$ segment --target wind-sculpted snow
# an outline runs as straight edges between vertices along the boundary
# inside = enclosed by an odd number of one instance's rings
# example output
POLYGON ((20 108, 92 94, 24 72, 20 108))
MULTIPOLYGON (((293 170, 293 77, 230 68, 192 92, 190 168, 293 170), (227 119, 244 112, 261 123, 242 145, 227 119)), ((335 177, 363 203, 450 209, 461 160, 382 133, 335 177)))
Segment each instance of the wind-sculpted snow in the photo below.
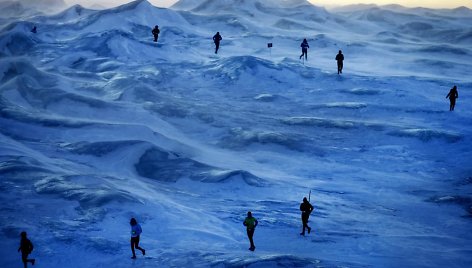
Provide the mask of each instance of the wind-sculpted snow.
POLYGON ((294 117, 290 118, 287 118, 280 120, 284 123, 290 125, 299 125, 314 126, 330 128, 334 128, 349 129, 354 128, 359 125, 352 121, 336 120, 322 118, 310 117, 294 117))
POLYGON ((12 31, 7 33, 0 35, 0 53, 5 56, 16 56, 23 55, 26 53, 31 52, 35 50, 35 45, 39 42, 30 36, 22 31, 12 31))
POLYGON ((272 256, 262 259, 248 259, 250 260, 239 259, 228 261, 220 262, 216 263, 219 265, 224 265, 224 267, 301 267, 299 268, 308 267, 326 267, 324 263, 319 260, 306 259, 302 258, 298 258, 294 256, 272 256))
POLYGON ((23 173, 41 174, 43 173, 48 174, 49 172, 38 160, 28 157, 3 154, 1 157, 0 172, 3 178, 12 177, 23 173))
POLYGON ((382 9, 377 7, 373 7, 375 8, 368 9, 359 14, 354 13, 358 20, 365 20, 381 24, 391 24, 395 25, 403 21, 408 21, 416 18, 416 16, 408 14, 394 12, 394 11, 382 9))
POLYGON ((453 133, 445 131, 441 131, 429 129, 405 129, 401 130, 395 131, 390 132, 391 135, 405 137, 414 137, 419 139, 423 141, 430 141, 431 139, 438 138, 443 139, 449 142, 453 143, 458 141, 463 138, 462 137, 462 136, 455 133, 453 133))
POLYGON ((111 141, 109 142, 96 142, 92 143, 88 142, 80 142, 72 144, 66 145, 65 148, 71 152, 77 154, 83 154, 90 155, 98 157, 102 157, 108 154, 110 154, 123 147, 128 147, 136 145, 143 142, 139 141, 111 141))
POLYGON ((102 178, 90 175, 86 176, 82 175, 83 176, 48 176, 36 182, 34 185, 36 192, 40 194, 44 194, 57 195, 63 198, 70 200, 78 201, 81 206, 87 208, 91 208, 100 207, 110 202, 125 202, 134 200, 130 193, 118 190, 111 186, 106 185, 106 182, 114 178, 102 178))
POLYGON ((233 171, 223 170, 194 160, 188 157, 183 156, 173 152, 169 152, 158 148, 153 148, 147 150, 140 158, 138 163, 135 165, 137 173, 141 176, 153 179, 158 181, 171 182, 175 182, 182 178, 190 178, 197 181, 217 183, 226 182, 232 180, 241 180, 250 185, 255 186, 263 186, 263 180, 245 171, 233 171))
POLYGON ((272 144, 284 146, 293 149, 301 148, 304 146, 297 139, 289 134, 281 133, 270 131, 254 131, 246 130, 239 128, 231 129, 230 135, 222 140, 223 144, 232 148, 237 148, 242 146, 246 146, 253 143, 268 144, 272 144))
POLYGON ((472 217, 472 199, 468 196, 454 196, 446 195, 444 196, 437 196, 429 198, 428 201, 431 202, 439 204, 451 204, 458 205, 463 207, 467 214, 463 216, 468 217, 472 217))
POLYGON ((24 6, 19 2, 13 1, 3 1, 1 2, 0 3, 0 17, 18 17, 24 14, 26 10, 24 6))
POLYGON ((96 12, 92 10, 85 8, 80 5, 74 5, 63 11, 55 15, 49 16, 40 17, 41 20, 52 24, 53 23, 62 23, 60 24, 69 23, 81 23, 81 19, 82 20, 89 15, 96 12))
POLYGON ((201 173, 196 176, 200 181, 210 183, 226 183, 230 182, 234 183, 240 181, 241 181, 251 186, 260 187, 268 186, 267 182, 260 178, 246 171, 240 170, 209 170, 211 171, 201 173))
POLYGON ((41 85, 47 87, 53 87, 56 83, 56 79, 51 75, 41 71, 36 68, 29 62, 25 59, 17 60, 19 59, 5 59, 0 66, 0 80, 2 83, 2 92, 9 88, 6 85, 9 81, 15 78, 21 78, 15 80, 22 80, 31 79, 31 86, 37 85, 41 85))
MULTIPOLYGON (((279 71, 285 71, 283 67, 277 65, 272 62, 257 57, 249 56, 237 56, 233 57, 230 57, 221 61, 215 62, 214 68, 208 70, 207 74, 213 75, 217 75, 223 78, 224 77, 229 82, 233 81, 237 81, 241 79, 245 79, 246 75, 249 73, 253 76, 263 76, 268 78, 267 76, 270 72, 279 71)), ((291 72, 287 67, 286 72, 291 72)))
POLYGON ((429 34, 430 30, 434 29, 434 27, 430 24, 422 22, 410 22, 400 26, 400 28, 401 30, 408 33, 417 34, 429 34))
POLYGON ((368 107, 366 103, 350 102, 334 102, 332 103, 327 103, 317 107, 335 108, 354 109, 360 109, 368 107))
POLYGON ((429 46, 419 49, 420 52, 431 53, 447 53, 454 54, 460 56, 465 56, 471 54, 471 51, 463 48, 459 48, 446 45, 441 45, 443 46, 429 46))
POLYGON ((279 19, 274 25, 275 27, 287 30, 293 30, 298 29, 307 30, 311 28, 299 23, 295 22, 288 19, 279 19))
POLYGON ((374 95, 381 94, 381 91, 377 89, 361 88, 352 88, 345 91, 348 93, 358 95, 374 95))
POLYGON ((17 248, 19 232, 27 231, 35 246, 33 254, 39 267, 266 267, 471 267, 470 182, 472 107, 471 100, 471 13, 470 9, 444 10, 364 5, 328 11, 305 0, 181 0, 170 9, 153 7, 148 1, 138 0, 115 8, 94 11, 77 5, 52 15, 14 5, 18 10, 0 20, 0 237, 0 268, 20 265, 20 256, 8 253, 17 248), (140 245, 146 249, 146 255, 129 261, 129 219, 135 217, 143 228, 140 245), (304 196, 315 206, 310 218, 311 233, 302 237, 299 205, 304 196), (250 252, 243 220, 250 210, 259 222, 255 232, 256 252, 250 252), (457 84, 459 95, 454 111, 449 112, 448 90, 457 84), (337 74, 335 57, 340 49, 345 55, 343 74, 337 74), (302 38, 309 39, 308 60, 300 59, 302 38), (224 37, 217 55, 212 37, 217 30, 224 37), (155 24, 162 30, 155 44, 151 31, 155 24))
POLYGON ((40 14, 45 13, 53 13, 65 7, 65 2, 61 0, 42 0, 28 1, 4 0, 0 2, 0 18, 10 18, 29 17, 40 14))

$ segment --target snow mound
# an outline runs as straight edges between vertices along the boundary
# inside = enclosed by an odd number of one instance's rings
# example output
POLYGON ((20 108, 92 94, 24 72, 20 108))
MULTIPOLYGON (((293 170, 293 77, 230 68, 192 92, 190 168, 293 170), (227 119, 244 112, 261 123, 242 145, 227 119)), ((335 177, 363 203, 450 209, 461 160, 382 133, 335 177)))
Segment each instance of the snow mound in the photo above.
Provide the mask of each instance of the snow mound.
POLYGON ((84 141, 67 145, 63 147, 71 152, 76 154, 80 154, 91 155, 97 157, 102 157, 112 153, 123 148, 130 147, 134 146, 138 144, 143 143, 142 141, 136 141, 130 140, 126 141, 115 141, 89 142, 84 141))
POLYGON ((92 176, 74 175, 67 175, 63 176, 48 176, 36 182, 34 186, 37 193, 42 194, 56 195, 64 199, 78 201, 83 208, 95 208, 103 206, 111 202, 129 202, 135 200, 130 193, 118 190, 106 183, 111 179, 109 178, 103 178, 91 175, 92 176))
POLYGON ((313 126, 327 128, 351 129, 360 126, 352 121, 340 120, 315 117, 290 117, 286 118, 280 120, 285 124, 292 125, 313 126))
POLYGON ((32 27, 22 27, 24 28, 28 28, 28 30, 14 30, 0 35, 0 55, 9 56, 21 56, 31 52, 35 50, 38 43, 38 41, 31 35, 30 31, 32 27))
POLYGON ((429 141, 433 139, 443 139, 451 143, 454 143, 460 141, 463 137, 459 134, 454 133, 446 131, 437 130, 429 129, 402 129, 404 130, 399 130, 390 132, 389 134, 394 136, 407 137, 411 137, 419 139, 423 141, 429 141))
MULTIPOLYGON (((215 263, 218 265, 222 265, 226 267, 288 267, 298 267, 302 268, 315 267, 324 267, 324 263, 319 260, 306 258, 301 258, 294 256, 270 256, 259 259, 252 258, 245 260, 240 259, 220 262, 215 263)), ((349 267, 355 267, 354 265, 349 267)))
POLYGON ((229 135, 222 140, 221 144, 227 147, 231 148, 236 149, 248 146, 251 144, 267 144, 278 145, 297 150, 302 147, 298 139, 291 135, 283 133, 272 131, 265 131, 247 130, 240 128, 232 128, 229 135))
POLYGON ((42 20, 49 23, 57 23, 61 24, 68 23, 80 23, 81 19, 90 15, 96 12, 96 11, 85 8, 83 6, 76 4, 55 15, 51 16, 49 16, 41 17, 42 20))
POLYGON ((226 182, 235 179, 239 179, 252 186, 263 186, 263 180, 245 171, 234 171, 223 170, 200 162, 193 159, 174 152, 167 151, 156 147, 154 147, 145 151, 145 152, 139 159, 138 163, 135 164, 136 171, 141 176, 155 180, 165 182, 175 182, 183 178, 189 178, 197 181, 217 183, 226 182))

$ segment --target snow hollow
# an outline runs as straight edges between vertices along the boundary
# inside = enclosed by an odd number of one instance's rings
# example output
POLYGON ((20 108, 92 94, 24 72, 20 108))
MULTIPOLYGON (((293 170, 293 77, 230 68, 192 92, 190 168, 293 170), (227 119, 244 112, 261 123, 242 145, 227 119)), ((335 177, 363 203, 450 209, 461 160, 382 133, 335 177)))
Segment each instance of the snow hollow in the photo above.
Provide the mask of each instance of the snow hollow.
POLYGON ((0 23, 0 267, 22 267, 21 254, 17 252, 21 231, 26 231, 34 246, 35 267, 446 267, 472 267, 472 77, 472 11, 468 9, 439 10, 393 6, 352 6, 327 11, 304 0, 182 0, 169 8, 157 8, 146 1, 139 0, 114 8, 94 11, 77 5, 50 15, 15 2, 1 2, 0 23), (147 253, 131 260, 129 220, 134 216, 143 228, 140 245, 147 253), (310 218, 311 233, 302 237, 299 204, 310 192, 314 211, 310 218), (254 236, 256 250, 251 253, 243 221, 248 210, 260 221, 254 236), (459 97, 454 111, 450 111, 446 94, 457 84, 459 97), (345 57, 343 74, 337 75, 335 56, 341 49, 345 57), (300 59, 300 44, 305 37, 310 45, 307 61, 300 59), (222 37, 220 49, 215 55, 212 37, 218 30, 222 37), (158 24, 161 32, 157 43, 153 42, 151 29, 158 24))

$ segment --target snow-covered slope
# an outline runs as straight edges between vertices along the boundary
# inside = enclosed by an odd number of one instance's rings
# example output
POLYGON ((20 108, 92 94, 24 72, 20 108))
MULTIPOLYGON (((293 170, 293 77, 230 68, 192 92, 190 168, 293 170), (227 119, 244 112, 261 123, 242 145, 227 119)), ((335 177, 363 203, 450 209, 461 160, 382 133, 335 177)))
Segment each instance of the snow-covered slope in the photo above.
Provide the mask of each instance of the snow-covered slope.
POLYGON ((107 10, 90 10, 77 5, 56 14, 2 19, 0 34, 0 241, 0 268, 21 266, 17 249, 20 231, 27 231, 35 246, 36 267, 467 267, 471 265, 472 105, 470 99, 472 56, 469 10, 434 10, 365 6, 328 11, 302 0, 280 1, 180 1, 170 9, 161 9, 141 0, 107 10), (131 261, 129 245, 129 218, 136 217, 144 229, 140 245, 146 249, 146 256, 131 261), (300 201, 310 192, 315 209, 309 221, 314 231, 305 237, 300 236, 300 201), (256 251, 251 253, 242 221, 249 209, 260 222, 255 234, 256 251), (454 112, 450 112, 446 93, 456 83, 460 95, 454 112), (340 48, 345 53, 344 74, 337 75, 334 57, 340 48), (299 61, 300 41, 307 37, 309 44, 308 61, 299 61), (217 55, 211 38, 217 30, 224 36, 217 55), (157 24, 161 30, 158 44, 152 41, 151 28, 157 24), (29 32, 36 24, 38 33, 29 32))

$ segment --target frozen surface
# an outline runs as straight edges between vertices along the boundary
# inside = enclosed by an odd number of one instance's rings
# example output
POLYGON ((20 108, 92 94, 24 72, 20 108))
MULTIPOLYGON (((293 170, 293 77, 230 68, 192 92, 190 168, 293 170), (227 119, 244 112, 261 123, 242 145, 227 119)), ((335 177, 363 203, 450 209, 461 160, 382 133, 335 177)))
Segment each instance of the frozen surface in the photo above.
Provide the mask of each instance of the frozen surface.
POLYGON ((158 8, 142 0, 108 10, 89 10, 77 5, 50 16, 12 2, 4 8, 16 11, 0 18, 0 247, 0 267, 20 267, 20 255, 16 252, 20 232, 26 230, 35 245, 36 267, 435 267, 472 267, 472 140, 472 78, 472 11, 465 8, 453 10, 409 9, 396 6, 354 6, 328 11, 302 0, 249 1, 182 0, 169 9, 158 8), (136 217, 144 229, 140 244, 146 249, 146 258, 129 259, 129 218, 136 217), (310 219, 313 233, 300 238, 299 202, 310 191, 315 210, 310 219), (249 209, 260 222, 255 235, 256 251, 251 253, 242 222, 249 209), (460 95, 454 112, 450 112, 446 93, 456 83, 460 95), (334 57, 340 48, 345 54, 344 74, 338 77, 334 57), (309 43, 308 61, 299 61, 300 43, 306 37, 309 43), (223 38, 219 54, 215 55, 211 38, 219 30, 223 38), (158 44, 152 42, 151 27, 157 24, 162 28, 158 44), (270 52, 266 45, 271 41, 274 45, 270 52), (36 24, 38 34, 29 31, 36 24))

